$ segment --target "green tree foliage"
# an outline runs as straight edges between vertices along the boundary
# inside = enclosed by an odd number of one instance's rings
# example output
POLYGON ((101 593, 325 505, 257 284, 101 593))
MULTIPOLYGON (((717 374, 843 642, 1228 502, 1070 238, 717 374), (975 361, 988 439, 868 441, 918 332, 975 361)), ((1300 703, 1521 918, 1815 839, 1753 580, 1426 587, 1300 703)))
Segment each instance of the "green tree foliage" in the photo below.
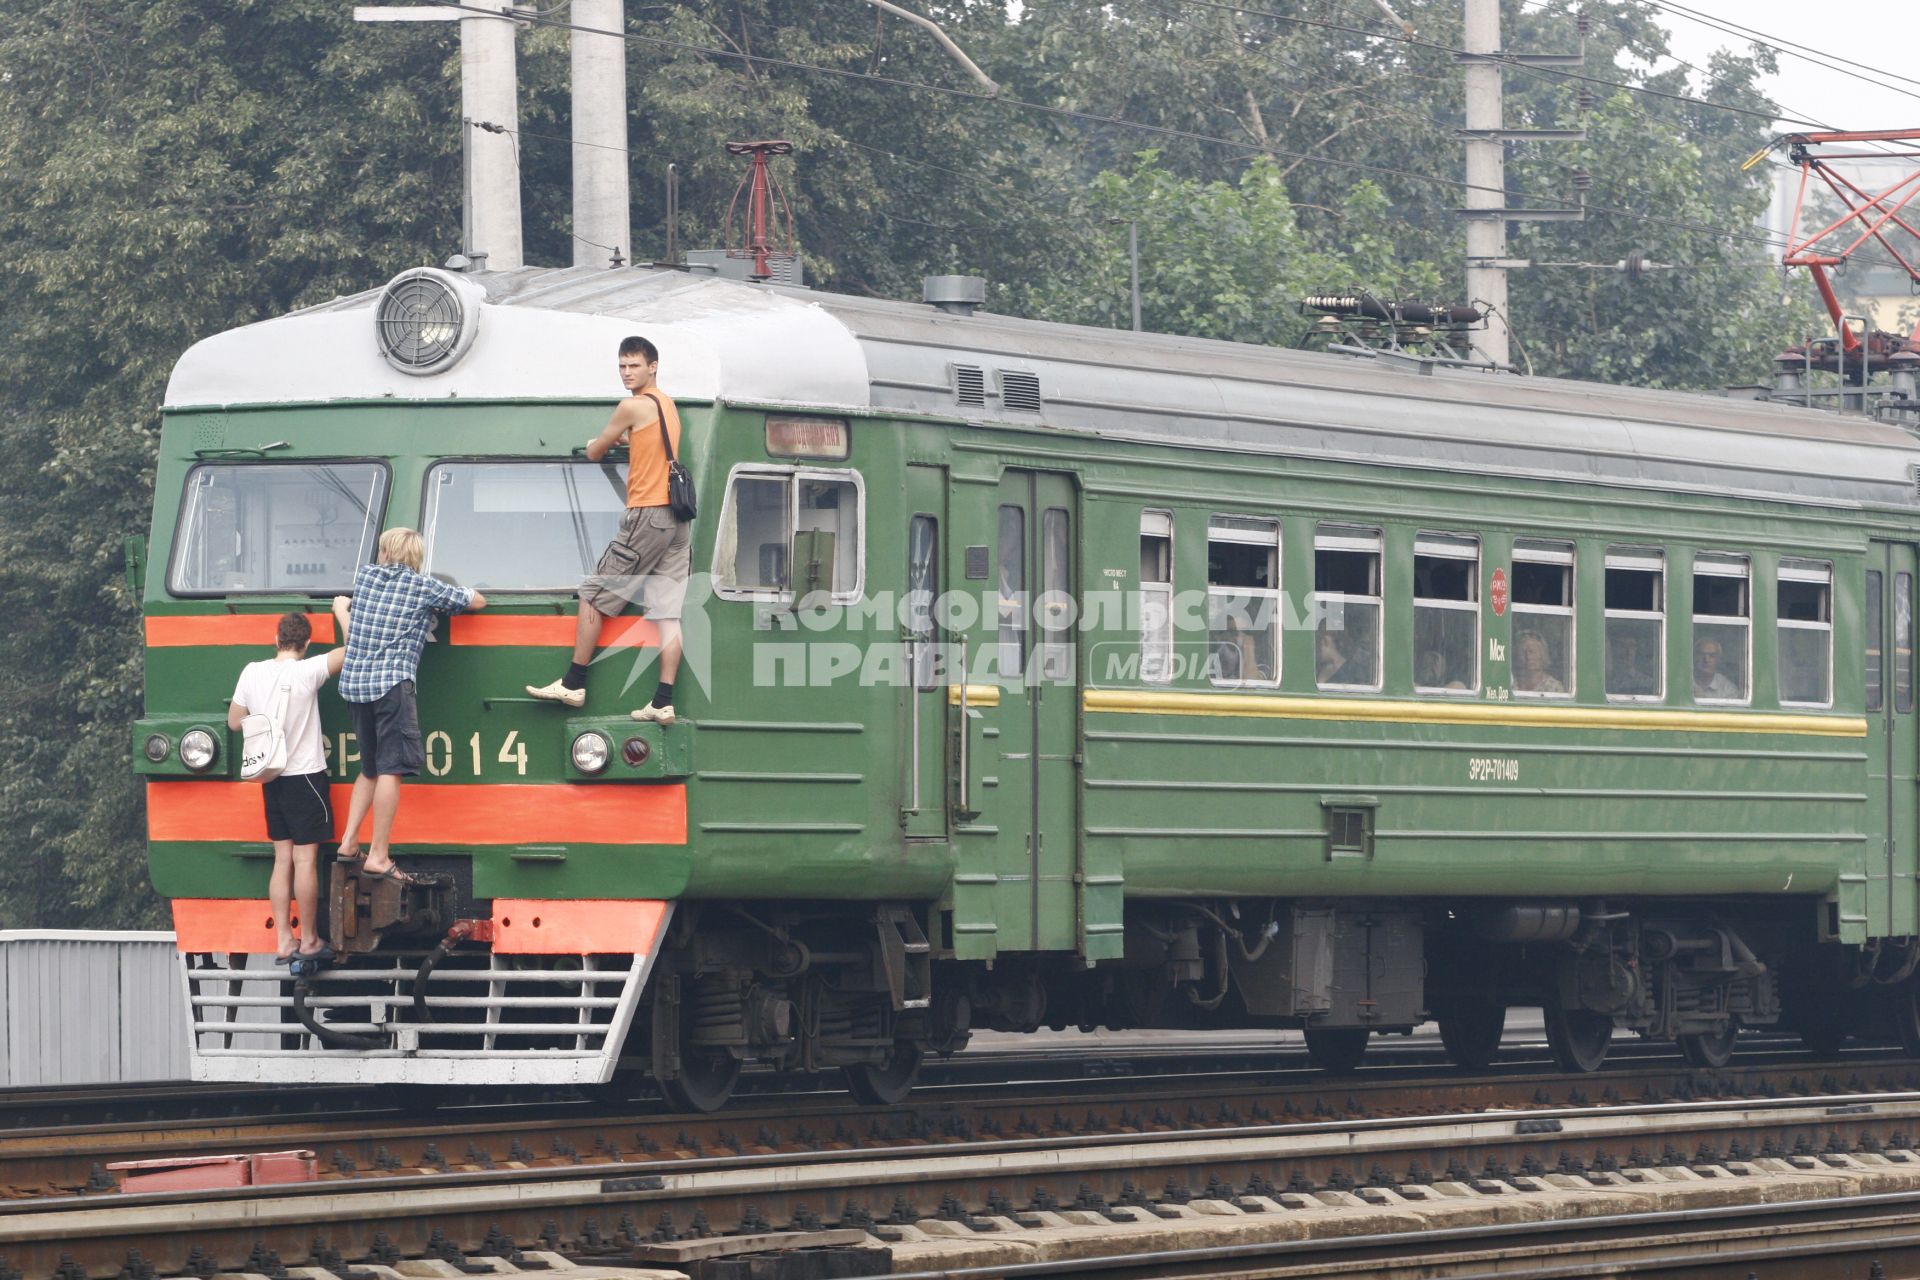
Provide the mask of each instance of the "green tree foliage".
POLYGON ((1130 170, 1101 173, 1089 187, 1088 210, 1110 229, 1094 253, 1063 265, 1028 291, 1014 290, 1016 302, 1041 318, 1118 328, 1130 326, 1130 259, 1126 221, 1138 222, 1140 245, 1143 325, 1147 330, 1251 343, 1293 345, 1310 325, 1298 309, 1305 295, 1366 287, 1405 296, 1432 296, 1440 290, 1441 275, 1430 262, 1396 262, 1392 252, 1393 232, 1384 194, 1364 179, 1342 195, 1337 214, 1347 238, 1341 251, 1316 247, 1301 226, 1275 160, 1256 155, 1236 182, 1181 179, 1161 165, 1158 151, 1142 151, 1130 170))
MULTIPOLYGON (((663 250, 666 165, 683 174, 681 244, 715 245, 741 169, 722 142, 785 136, 800 150, 781 170, 813 279, 831 289, 910 299, 925 272, 981 271, 1002 309, 1120 327, 1127 318, 1126 230, 1108 219, 1139 219, 1148 327, 1259 343, 1296 341, 1300 293, 1353 288, 1441 299, 1460 288, 1459 0, 1401 0, 1416 38, 1395 34, 1370 10, 1329 0, 1253 0, 1241 9, 1183 1, 945 0, 930 11, 1005 88, 989 102, 924 32, 856 0, 683 0, 630 9, 635 244, 618 248, 644 262, 663 250)), ((139 712, 139 620, 120 573, 121 540, 146 528, 154 433, 170 365, 193 341, 440 260, 458 247, 459 115, 457 32, 452 24, 355 25, 347 0, 64 0, 16 9, 0 35, 0 300, 10 357, 0 391, 0 612, 0 925, 139 924, 162 918, 145 879, 139 790, 128 773, 127 723, 139 712)), ((1632 252, 1689 267, 1634 283, 1612 274, 1551 268, 1514 277, 1515 321, 1539 371, 1690 387, 1760 376, 1769 347, 1805 328, 1805 308, 1781 308, 1761 250, 1736 237, 1764 197, 1737 164, 1763 140, 1762 119, 1603 89, 1583 147, 1517 146, 1511 168, 1514 203, 1568 198, 1575 164, 1594 175, 1587 223, 1525 228, 1514 252, 1543 259, 1610 263, 1632 252)), ((570 262, 567 32, 537 23, 521 33, 521 132, 529 261, 570 262)), ((1753 59, 1725 58, 1702 74, 1647 71, 1665 38, 1638 4, 1592 0, 1587 73, 1764 112, 1753 59)), ((1509 74, 1512 122, 1562 127, 1578 120, 1577 81, 1517 69, 1509 74)), ((1570 16, 1508 3, 1513 47, 1573 48, 1570 16)))

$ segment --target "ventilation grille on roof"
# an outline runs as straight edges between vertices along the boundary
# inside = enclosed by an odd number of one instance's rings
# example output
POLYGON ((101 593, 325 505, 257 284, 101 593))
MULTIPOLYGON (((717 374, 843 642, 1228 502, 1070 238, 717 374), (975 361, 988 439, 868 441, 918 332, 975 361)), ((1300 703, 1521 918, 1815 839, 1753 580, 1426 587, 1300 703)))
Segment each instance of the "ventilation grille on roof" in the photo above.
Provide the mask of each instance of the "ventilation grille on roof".
POLYGON ((1004 407, 1010 410, 1029 412, 1039 412, 1042 404, 1040 382, 1037 374, 1002 369, 999 374, 1001 398, 1004 407))
POLYGON ((952 368, 954 389, 957 402, 962 405, 975 406, 984 406, 986 400, 984 371, 981 367, 955 364, 952 368))

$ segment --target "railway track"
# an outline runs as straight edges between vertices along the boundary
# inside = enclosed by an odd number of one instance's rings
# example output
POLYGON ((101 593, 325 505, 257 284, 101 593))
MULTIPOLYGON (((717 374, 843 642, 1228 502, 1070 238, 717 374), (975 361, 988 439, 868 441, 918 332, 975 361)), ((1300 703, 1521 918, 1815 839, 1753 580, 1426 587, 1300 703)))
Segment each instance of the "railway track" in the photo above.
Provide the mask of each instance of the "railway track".
POLYGON ((1467 1076, 1437 1066, 1422 1052, 1339 1079, 1300 1065, 1273 1067, 1271 1053, 1236 1058, 1215 1047, 1137 1060, 1100 1054, 1077 1061, 1005 1058, 977 1072, 998 1082, 980 1085, 962 1078, 919 1090, 909 1104, 877 1110, 830 1089, 747 1097, 717 1115, 669 1115, 655 1106, 556 1101, 448 1108, 428 1118, 352 1108, 186 1123, 176 1119, 114 1120, 17 1129, 0 1136, 0 1199, 114 1192, 120 1180, 107 1166, 128 1161, 295 1148, 315 1150, 323 1180, 347 1181, 498 1168, 548 1169, 608 1166, 628 1160, 683 1160, 729 1154, 805 1155, 814 1152, 961 1142, 1000 1137, 1062 1137, 1227 1128, 1266 1122, 1365 1120, 1396 1116, 1692 1098, 1703 1090, 1743 1097, 1920 1090, 1920 1065, 1872 1050, 1822 1063, 1758 1040, 1725 1072, 1704 1076, 1673 1056, 1651 1052, 1589 1077, 1542 1074, 1546 1055, 1518 1047, 1497 1073, 1467 1076))
MULTIPOLYGON (((1431 1082, 1425 1095, 1370 1072, 1336 1085, 1152 1082, 1178 1090, 1186 1108, 1110 1094, 1039 1110, 1034 1097, 943 1099, 876 1116, 831 1099, 766 1115, 768 1143, 745 1137, 754 1113, 700 1118, 529 1120, 512 1139, 532 1159, 495 1160, 484 1146, 510 1130, 499 1121, 390 1125, 354 1137, 354 1148, 431 1143, 443 1159, 327 1169, 319 1182, 190 1193, 99 1194, 18 1199, 0 1205, 0 1257, 29 1280, 259 1269, 270 1253, 288 1265, 556 1249, 579 1260, 659 1265, 731 1233, 732 1248, 771 1233, 849 1232, 890 1247, 895 1268, 1043 1265, 1067 1258, 1242 1247, 1347 1236, 1663 1212, 1677 1195, 1688 1210, 1758 1198, 1796 1202, 1920 1191, 1920 1085, 1901 1064, 1859 1064, 1852 1078, 1806 1078, 1806 1063, 1740 1065, 1712 1077, 1661 1064, 1584 1077, 1465 1077, 1431 1082), (871 1127, 823 1140, 829 1114, 859 1115, 871 1127), (646 1149, 647 1124, 678 1127, 671 1141, 646 1149), (466 1144, 485 1159, 447 1160, 447 1150, 466 1144), (596 1125, 598 1147, 565 1137, 596 1125), (531 1148, 564 1143, 572 1152, 542 1155, 531 1148)), ((232 1152, 234 1131, 200 1135, 232 1152)))

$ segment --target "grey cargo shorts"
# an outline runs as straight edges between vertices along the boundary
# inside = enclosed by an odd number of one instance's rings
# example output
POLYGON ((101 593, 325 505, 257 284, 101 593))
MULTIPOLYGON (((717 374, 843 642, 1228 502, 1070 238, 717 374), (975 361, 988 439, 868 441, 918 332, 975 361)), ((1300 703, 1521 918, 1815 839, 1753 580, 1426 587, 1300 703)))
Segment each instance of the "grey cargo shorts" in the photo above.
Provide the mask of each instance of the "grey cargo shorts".
POLYGON ((690 567, 691 523, 677 520, 668 506, 629 508, 623 513, 617 534, 602 553, 593 573, 585 580, 578 593, 583 605, 610 616, 621 614, 630 604, 641 603, 645 617, 656 620, 680 618, 690 567))

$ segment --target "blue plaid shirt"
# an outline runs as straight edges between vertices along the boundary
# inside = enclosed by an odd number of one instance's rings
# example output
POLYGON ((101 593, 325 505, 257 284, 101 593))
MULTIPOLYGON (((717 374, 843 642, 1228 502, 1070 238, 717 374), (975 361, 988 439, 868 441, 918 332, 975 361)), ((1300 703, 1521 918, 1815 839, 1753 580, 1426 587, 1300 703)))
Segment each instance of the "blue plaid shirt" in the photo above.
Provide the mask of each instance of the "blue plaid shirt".
POLYGON ((415 679, 419 656, 437 621, 438 613, 464 610, 472 603, 473 590, 452 586, 396 563, 362 565, 355 574, 345 660, 339 678, 339 693, 348 702, 373 703, 402 681, 415 679))

